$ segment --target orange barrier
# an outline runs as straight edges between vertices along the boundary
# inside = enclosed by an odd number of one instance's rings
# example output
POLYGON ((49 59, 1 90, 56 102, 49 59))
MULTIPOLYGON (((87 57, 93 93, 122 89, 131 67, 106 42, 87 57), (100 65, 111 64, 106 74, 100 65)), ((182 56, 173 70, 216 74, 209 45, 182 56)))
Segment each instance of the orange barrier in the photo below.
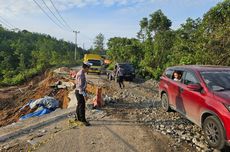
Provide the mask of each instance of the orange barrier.
POLYGON ((96 95, 96 96, 93 100, 94 109, 95 108, 100 108, 105 105, 104 104, 102 97, 102 88, 97 88, 96 95))

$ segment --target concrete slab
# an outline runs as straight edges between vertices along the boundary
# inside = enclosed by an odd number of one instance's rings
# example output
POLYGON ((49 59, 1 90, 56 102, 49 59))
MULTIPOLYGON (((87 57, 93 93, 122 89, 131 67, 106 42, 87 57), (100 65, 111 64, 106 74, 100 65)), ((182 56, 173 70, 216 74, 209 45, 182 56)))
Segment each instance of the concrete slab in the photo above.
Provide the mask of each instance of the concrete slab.
POLYGON ((77 103, 76 95, 75 94, 75 90, 74 90, 70 92, 68 96, 70 99, 67 109, 68 108, 76 107, 77 103))
POLYGON ((58 109, 51 113, 40 117, 35 117, 20 121, 16 123, 3 127, 0 128, 0 144, 10 139, 19 137, 20 136, 24 134, 26 134, 30 132, 30 130, 38 129, 39 128, 56 122, 62 119, 67 117, 69 115, 74 113, 75 111, 75 107, 71 107, 73 108, 63 109, 58 109))

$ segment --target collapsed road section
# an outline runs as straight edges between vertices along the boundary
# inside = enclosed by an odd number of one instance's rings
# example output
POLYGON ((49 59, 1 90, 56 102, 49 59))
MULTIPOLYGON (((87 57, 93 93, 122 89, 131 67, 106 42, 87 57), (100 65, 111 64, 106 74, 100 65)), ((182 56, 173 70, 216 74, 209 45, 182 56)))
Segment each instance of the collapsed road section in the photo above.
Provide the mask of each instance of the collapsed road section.
MULTIPOLYGON (((0 127, 8 125, 17 122, 20 118, 25 119, 23 116, 27 115, 29 117, 28 113, 38 112, 39 109, 41 112, 33 115, 36 116, 51 112, 57 108, 65 109, 68 108, 68 103, 69 105, 71 99, 76 100, 71 96, 71 92, 73 92, 74 86, 74 81, 69 74, 71 70, 65 67, 54 70, 49 70, 42 74, 34 78, 25 84, 23 85, 5 88, 0 89, 0 127), (55 100, 59 103, 56 103, 55 107, 48 105, 55 100), (53 100, 49 99, 53 98, 53 100)), ((75 105, 71 103, 72 107, 75 105)))
MULTIPOLYGON (((0 142, 4 142, 11 138, 16 138, 29 130, 32 130, 57 121, 65 117, 74 113, 75 111, 77 101, 76 100, 74 88, 74 79, 72 74, 77 72, 78 69, 74 69, 74 70, 64 67, 54 70, 46 72, 39 77, 39 76, 36 77, 28 83, 20 86, 1 89, 1 114, 4 116, 0 118, 0 135, 0 142), (34 119, 24 120, 32 117, 34 119), (5 104, 6 106, 2 105, 5 104)), ((87 87, 87 92, 91 93, 90 97, 94 97, 98 90, 91 80, 87 87)), ((98 101, 101 96, 96 96, 91 100, 94 101, 90 104, 97 106, 98 101)))

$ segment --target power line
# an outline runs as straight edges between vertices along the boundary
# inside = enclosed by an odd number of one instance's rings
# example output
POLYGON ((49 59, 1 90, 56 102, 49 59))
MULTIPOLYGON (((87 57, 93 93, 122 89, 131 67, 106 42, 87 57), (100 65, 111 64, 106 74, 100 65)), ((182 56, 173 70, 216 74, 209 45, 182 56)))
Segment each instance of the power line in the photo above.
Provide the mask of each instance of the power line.
POLYGON ((4 24, 6 26, 11 29, 16 28, 16 27, 11 24, 6 20, 0 16, 0 22, 4 24))
POLYGON ((41 7, 39 3, 38 4, 36 0, 33 0, 34 4, 35 2, 36 4, 43 12, 43 14, 44 12, 46 16, 55 24, 60 28, 64 30, 63 28, 50 17, 48 13, 47 15, 47 12, 41 7))
POLYGON ((67 26, 69 26, 67 27, 71 29, 72 32, 73 30, 69 25, 64 19, 61 15, 58 10, 54 4, 52 0, 50 0, 51 3, 57 13, 62 20, 65 24, 67 26))
MULTIPOLYGON (((51 13, 60 24, 65 28, 65 26, 54 13, 48 6, 45 2, 44 0, 42 0, 42 1, 45 6, 49 11, 50 13, 51 11, 51 13)), ((71 29, 71 31, 72 31, 72 30, 71 29)))
POLYGON ((0 23, 1 23, 10 29, 11 27, 4 22, 0 19, 0 23))
POLYGON ((17 28, 14 26, 6 20, 0 16, 1 20, 2 20, 9 25, 14 28, 17 28))
POLYGON ((94 40, 88 36, 82 33, 81 35, 88 39, 89 41, 94 42, 94 40))

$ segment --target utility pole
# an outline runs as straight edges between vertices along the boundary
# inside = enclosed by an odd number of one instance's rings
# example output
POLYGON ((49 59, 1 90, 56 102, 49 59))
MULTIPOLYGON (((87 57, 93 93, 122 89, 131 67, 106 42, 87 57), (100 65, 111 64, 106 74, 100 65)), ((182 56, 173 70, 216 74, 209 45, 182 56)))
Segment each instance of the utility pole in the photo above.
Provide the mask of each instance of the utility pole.
POLYGON ((74 59, 76 60, 77 46, 77 34, 81 32, 79 31, 73 31, 75 34, 75 50, 74 59))

